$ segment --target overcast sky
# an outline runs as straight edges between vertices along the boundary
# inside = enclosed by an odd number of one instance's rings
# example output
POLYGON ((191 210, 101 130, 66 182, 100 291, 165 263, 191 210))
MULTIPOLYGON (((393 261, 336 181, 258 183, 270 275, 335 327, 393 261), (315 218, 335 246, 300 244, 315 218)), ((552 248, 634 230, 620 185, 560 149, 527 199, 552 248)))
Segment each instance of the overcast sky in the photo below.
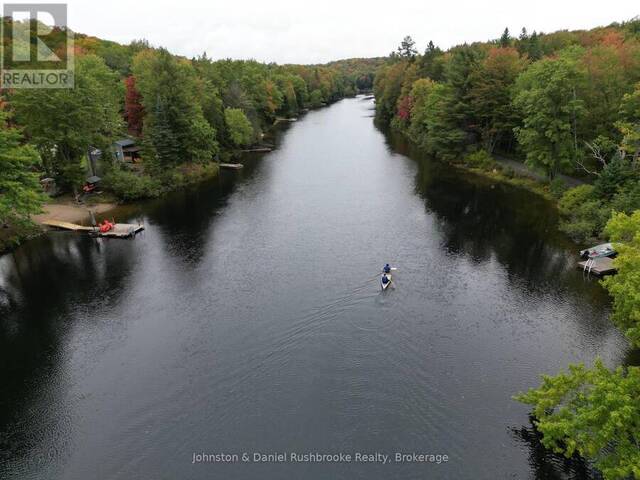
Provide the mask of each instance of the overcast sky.
POLYGON ((124 43, 143 37, 156 46, 164 46, 174 53, 191 56, 205 52, 212 58, 256 59, 262 61, 284 63, 322 63, 341 58, 382 56, 394 49, 405 35, 411 35, 422 52, 429 39, 444 48, 461 43, 498 38, 506 26, 516 35, 524 25, 528 29, 549 32, 560 29, 576 29, 589 28, 631 18, 640 14, 640 0, 529 0, 525 2, 514 0, 388 0, 384 1, 320 0, 213 0, 207 1, 185 0, 69 0, 69 23, 73 30, 124 43))

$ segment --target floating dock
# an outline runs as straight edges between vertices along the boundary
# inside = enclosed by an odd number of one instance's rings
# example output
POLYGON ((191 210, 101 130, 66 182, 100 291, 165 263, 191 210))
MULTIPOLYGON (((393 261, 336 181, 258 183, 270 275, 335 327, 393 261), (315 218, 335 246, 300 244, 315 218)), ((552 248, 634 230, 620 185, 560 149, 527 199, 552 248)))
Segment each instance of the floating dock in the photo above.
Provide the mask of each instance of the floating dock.
POLYGON ((95 235, 101 237, 124 238, 134 237, 138 233, 144 230, 144 225, 124 224, 116 223, 110 231, 106 232, 100 232, 98 228, 90 234, 95 235))
POLYGON ((41 223, 50 227, 65 230, 81 232, 86 232, 93 236, 115 238, 128 238, 134 236, 145 228, 143 225, 127 224, 116 223, 110 231, 106 232, 100 232, 99 228, 95 227, 78 225, 73 223, 55 220, 46 220, 41 223))
POLYGON ((613 260, 608 257, 600 257, 594 259, 578 262, 578 268, 589 273, 599 276, 611 275, 616 273, 617 271, 613 264, 613 260))
POLYGON ((236 163, 220 163, 219 166, 219 168, 228 169, 237 169, 235 170, 242 169, 244 166, 242 164, 236 163))

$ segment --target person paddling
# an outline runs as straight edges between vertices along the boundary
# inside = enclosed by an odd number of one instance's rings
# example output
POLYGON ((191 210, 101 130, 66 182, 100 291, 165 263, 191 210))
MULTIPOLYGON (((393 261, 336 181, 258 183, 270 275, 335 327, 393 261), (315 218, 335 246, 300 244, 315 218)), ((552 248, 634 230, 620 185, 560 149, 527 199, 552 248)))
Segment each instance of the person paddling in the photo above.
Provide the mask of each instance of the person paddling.
POLYGON ((384 273, 381 280, 383 285, 386 285, 390 281, 386 273, 384 273))
POLYGON ((383 271, 385 274, 389 274, 391 272, 391 268, 389 264, 388 263, 383 267, 383 271))

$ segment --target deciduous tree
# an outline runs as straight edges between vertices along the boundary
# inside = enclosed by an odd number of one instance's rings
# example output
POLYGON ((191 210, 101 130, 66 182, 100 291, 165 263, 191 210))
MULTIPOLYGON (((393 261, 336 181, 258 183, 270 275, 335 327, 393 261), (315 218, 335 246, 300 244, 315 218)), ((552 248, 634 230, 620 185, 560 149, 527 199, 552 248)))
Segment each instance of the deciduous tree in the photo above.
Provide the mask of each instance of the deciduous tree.
POLYGON ((252 141, 254 132, 250 122, 242 110, 231 108, 225 108, 225 120, 230 137, 235 146, 243 146, 248 144, 252 141))
POLYGON ((18 129, 7 127, 8 114, 0 109, 0 225, 22 224, 30 222, 29 215, 39 212, 43 199, 38 179, 38 175, 34 169, 39 166, 40 160, 38 153, 32 146, 24 145, 21 133, 18 129))
POLYGON ((533 64, 518 78, 514 103, 523 119, 522 126, 515 129, 516 136, 526 156, 526 161, 530 166, 544 170, 549 178, 553 179, 561 171, 562 167, 569 164, 578 154, 577 124, 582 120, 584 114, 583 101, 576 95, 585 77, 577 62, 570 54, 556 58, 544 59, 533 64))
POLYGON ((139 138, 142 134, 144 110, 141 100, 142 98, 135 85, 135 77, 131 75, 125 78, 125 103, 124 107, 125 111, 125 117, 127 124, 129 134, 139 138))
POLYGON ((614 300, 612 320, 636 346, 640 346, 640 210, 636 210, 633 214, 617 213, 612 216, 607 225, 605 231, 614 243, 619 254, 614 261, 618 273, 605 279, 604 284, 614 300))
POLYGON ((24 125, 26 134, 39 151, 49 174, 55 177, 60 185, 72 188, 78 187, 84 181, 85 167, 80 162, 90 146, 101 148, 107 151, 113 139, 122 127, 119 111, 122 94, 122 84, 118 76, 107 67, 102 59, 94 55, 87 55, 76 58, 75 75, 75 87, 71 89, 27 89, 17 90, 11 98, 11 102, 16 112, 16 118, 20 125, 24 125))
POLYGON ((543 376, 543 385, 515 398, 520 401, 533 406, 536 427, 543 435, 542 442, 544 446, 568 457, 578 454, 594 462, 606 480, 621 480, 631 478, 640 478, 640 398, 640 367, 618 368, 611 372, 598 359, 591 370, 581 365, 570 365, 568 372, 553 376, 543 376))

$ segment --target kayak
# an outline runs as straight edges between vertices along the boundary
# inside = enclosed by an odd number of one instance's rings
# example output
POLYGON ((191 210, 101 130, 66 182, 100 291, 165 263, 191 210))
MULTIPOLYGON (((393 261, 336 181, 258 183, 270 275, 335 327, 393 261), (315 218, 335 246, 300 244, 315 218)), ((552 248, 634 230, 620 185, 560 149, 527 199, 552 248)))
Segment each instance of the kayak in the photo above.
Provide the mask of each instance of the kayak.
POLYGON ((387 289, 392 282, 392 278, 391 274, 386 274, 388 281, 387 283, 383 283, 382 278, 383 278, 385 274, 382 274, 381 277, 380 284, 381 282, 381 287, 383 291, 387 289))

